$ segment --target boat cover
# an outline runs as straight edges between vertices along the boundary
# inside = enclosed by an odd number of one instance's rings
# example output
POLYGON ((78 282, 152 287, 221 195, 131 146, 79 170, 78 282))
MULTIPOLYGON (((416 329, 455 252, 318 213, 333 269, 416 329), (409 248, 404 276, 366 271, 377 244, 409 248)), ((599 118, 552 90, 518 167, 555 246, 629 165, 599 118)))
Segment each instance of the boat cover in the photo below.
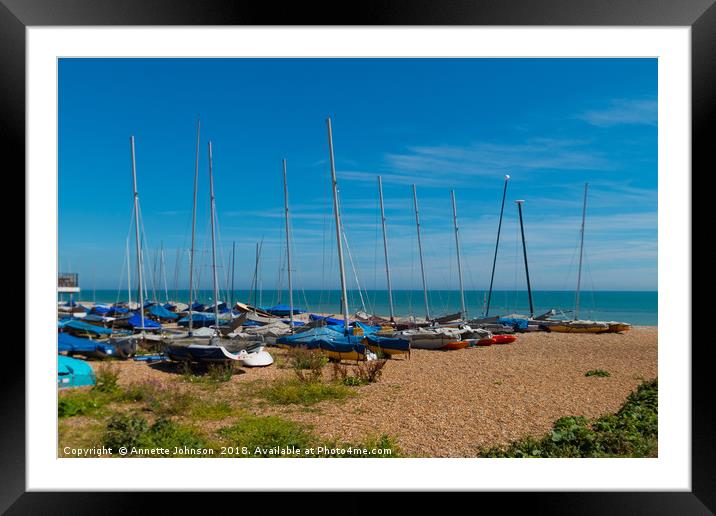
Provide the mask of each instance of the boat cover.
POLYGON ((156 322, 152 320, 147 317, 144 317, 144 327, 142 328, 142 319, 139 313, 135 313, 127 320, 127 324, 133 328, 137 329, 161 329, 161 324, 156 322))
POLYGON ((58 355, 58 388, 75 387, 93 385, 96 383, 95 375, 90 365, 81 360, 61 355, 58 355))
POLYGON ((113 330, 97 326, 79 320, 73 319, 69 320, 65 320, 58 324, 58 326, 62 327, 66 330, 69 329, 79 331, 84 331, 89 333, 93 333, 97 335, 111 335, 113 330))
POLYGON ((179 317, 177 314, 170 311, 164 307, 160 305, 153 305, 146 311, 150 314, 156 317, 163 319, 177 320, 179 317))

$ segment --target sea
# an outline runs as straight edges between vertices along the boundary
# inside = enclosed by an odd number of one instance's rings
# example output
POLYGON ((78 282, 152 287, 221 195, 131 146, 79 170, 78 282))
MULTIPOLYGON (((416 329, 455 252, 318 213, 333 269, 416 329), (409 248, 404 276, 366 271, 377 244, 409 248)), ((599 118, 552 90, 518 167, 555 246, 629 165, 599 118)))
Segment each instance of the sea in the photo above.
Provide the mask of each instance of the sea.
MULTIPOLYGON (((581 291, 579 319, 616 320, 637 325, 658 326, 658 291, 581 291)), ((340 290, 294 290, 294 305, 309 312, 340 313, 340 290)), ((534 313, 538 315, 553 308, 568 318, 574 318, 575 291, 533 291, 534 313)), ((516 313, 529 314, 529 303, 527 291, 497 290, 492 293, 488 314, 492 316, 516 313)), ((220 301, 240 301, 263 307, 269 307, 289 302, 287 290, 264 290, 260 291, 240 290, 231 291, 221 290, 220 301)), ((384 316, 389 314, 388 290, 371 290, 365 291, 349 290, 348 295, 350 313, 360 310, 384 316)), ((426 313, 423 290, 396 290, 392 292, 395 316, 414 316, 424 317, 426 313)), ((431 318, 460 311, 460 296, 458 290, 433 290, 427 294, 431 318)), ((73 297, 87 302, 112 303, 128 300, 127 290, 85 290, 73 297)), ((480 290, 465 291, 465 302, 469 317, 478 317, 484 315, 487 308, 487 292, 480 290)), ((168 299, 187 303, 189 295, 188 290, 149 291, 146 298, 164 303, 168 299)), ((213 294, 212 290, 199 290, 196 297, 202 303, 212 303, 213 294)), ((137 291, 132 293, 132 300, 137 302, 137 291)), ((60 300, 69 300, 68 294, 62 294, 60 300)))

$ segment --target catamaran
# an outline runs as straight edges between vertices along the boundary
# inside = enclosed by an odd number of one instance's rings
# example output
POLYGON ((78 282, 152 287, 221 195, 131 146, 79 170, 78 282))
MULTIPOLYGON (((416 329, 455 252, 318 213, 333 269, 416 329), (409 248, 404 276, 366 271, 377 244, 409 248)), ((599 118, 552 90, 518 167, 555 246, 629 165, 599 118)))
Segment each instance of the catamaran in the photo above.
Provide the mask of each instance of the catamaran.
POLYGON ((631 329, 631 325, 627 323, 612 321, 608 322, 584 320, 579 320, 580 302, 580 293, 582 269, 584 244, 585 225, 588 188, 588 183, 585 183, 582 216, 580 234, 580 246, 577 282, 575 294, 575 300, 574 319, 557 321, 549 320, 541 322, 550 332, 569 333, 620 333, 631 329))

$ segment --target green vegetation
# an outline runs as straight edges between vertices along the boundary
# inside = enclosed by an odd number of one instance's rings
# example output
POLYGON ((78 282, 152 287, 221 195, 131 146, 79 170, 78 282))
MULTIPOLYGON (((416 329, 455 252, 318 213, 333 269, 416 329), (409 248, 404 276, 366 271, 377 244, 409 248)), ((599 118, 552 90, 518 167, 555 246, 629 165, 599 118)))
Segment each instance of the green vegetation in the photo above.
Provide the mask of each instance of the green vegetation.
POLYGON ((185 362, 180 365, 180 370, 183 380, 189 383, 201 385, 205 387, 216 389, 223 383, 230 381, 234 375, 239 374, 240 370, 234 366, 232 362, 225 364, 214 364, 204 365, 185 362))
POLYGON ((304 347, 297 347, 289 349, 288 356, 288 362, 298 379, 303 382, 319 382, 322 378, 322 371, 328 360, 324 353, 319 350, 310 350, 304 347))
POLYGON ((86 415, 95 414, 111 401, 111 397, 90 390, 86 391, 75 392, 68 396, 60 396, 58 403, 58 417, 61 418, 86 415))
POLYGON ((176 447, 183 448, 203 448, 208 445, 199 432, 191 427, 179 424, 169 419, 160 418, 151 426, 143 416, 135 414, 119 414, 112 417, 108 423, 102 439, 103 445, 116 451, 123 447, 131 451, 132 448, 142 449, 161 448, 172 450, 176 447))
POLYGON ((99 367, 96 373, 96 382, 92 389, 97 392, 110 393, 116 392, 119 388, 117 381, 118 381, 119 373, 117 369, 112 365, 106 364, 99 367))
POLYGON ((555 421, 551 433, 539 439, 527 437, 504 448, 496 447, 483 451, 480 456, 489 457, 655 457, 658 449, 658 381, 654 379, 643 383, 629 395, 626 401, 617 413, 603 416, 592 423, 582 416, 570 416, 561 418, 555 421))
POLYGON ((585 373, 585 376, 588 377, 594 376, 601 377, 609 377, 611 376, 609 372, 601 369, 593 369, 595 370, 590 370, 585 373))
POLYGON ((258 394, 267 401, 272 404, 285 405, 293 404, 310 405, 327 400, 336 400, 341 401, 354 394, 343 385, 332 383, 322 383, 315 381, 308 382, 295 379, 288 380, 278 380, 259 390, 258 394))
POLYGON ((209 420, 222 419, 231 415, 233 410, 230 404, 226 402, 219 402, 213 403, 209 402, 207 403, 195 404, 188 413, 192 419, 201 420, 209 420))
POLYGON ((339 363, 334 363, 332 369, 332 380, 337 383, 348 386, 358 386, 367 384, 377 382, 382 375, 382 371, 387 361, 383 359, 360 362, 353 367, 353 375, 347 366, 339 363))
POLYGON ((276 447, 292 447, 304 449, 313 445, 314 437, 306 428, 299 424, 276 416, 256 416, 250 415, 242 418, 237 424, 222 429, 218 432, 228 447, 235 447, 239 450, 243 447, 248 448, 248 454, 244 455, 238 451, 232 455, 256 457, 269 455, 269 449, 276 447))

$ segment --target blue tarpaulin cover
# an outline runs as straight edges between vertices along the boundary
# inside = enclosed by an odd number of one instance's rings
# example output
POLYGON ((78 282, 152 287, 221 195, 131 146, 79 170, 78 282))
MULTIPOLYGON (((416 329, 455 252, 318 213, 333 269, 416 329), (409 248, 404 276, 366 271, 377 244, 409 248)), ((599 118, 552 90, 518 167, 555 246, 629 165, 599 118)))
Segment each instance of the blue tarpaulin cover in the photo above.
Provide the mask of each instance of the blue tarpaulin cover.
POLYGON ((498 320, 499 323, 507 325, 514 327, 518 329, 528 329, 528 320, 520 318, 512 318, 500 317, 498 320))
MULTIPOLYGON (((309 317, 312 320, 323 320, 329 324, 343 326, 344 324, 344 319, 338 319, 333 317, 317 315, 318 314, 310 314, 309 317)), ((350 320, 349 325, 350 327, 350 320)))
MULTIPOLYGON (((139 313, 135 313, 126 321, 131 327, 136 328, 142 329, 142 322, 141 317, 139 313)), ((147 317, 144 317, 144 329, 160 329, 162 325, 152 320, 147 317)))
MULTIPOLYGON (((215 323, 215 319, 213 313, 198 313, 194 312, 192 315, 192 327, 201 327, 210 326, 215 323)), ((185 316, 178 321, 178 326, 189 326, 189 316, 185 316)))
POLYGON ((110 329, 86 323, 76 319, 72 319, 68 320, 65 320, 57 325, 66 329, 71 329, 79 331, 84 331, 89 333, 93 333, 97 335, 112 335, 112 330, 110 329))
POLYGON ((58 333, 58 352, 64 352, 72 354, 80 354, 88 356, 103 355, 107 355, 111 356, 115 355, 114 348, 112 345, 105 343, 95 341, 90 339, 80 338, 64 333, 58 333))
POLYGON ((153 305, 146 311, 150 314, 154 316, 163 319, 177 320, 180 317, 175 313, 171 312, 162 306, 160 305, 153 305))
MULTIPOLYGON (((278 304, 272 307, 266 308, 264 310, 273 315, 281 317, 285 316, 289 316, 291 313, 291 308, 287 305, 282 304, 278 304)), ((305 313, 305 310, 300 308, 294 307, 293 311, 293 315, 305 313)))

